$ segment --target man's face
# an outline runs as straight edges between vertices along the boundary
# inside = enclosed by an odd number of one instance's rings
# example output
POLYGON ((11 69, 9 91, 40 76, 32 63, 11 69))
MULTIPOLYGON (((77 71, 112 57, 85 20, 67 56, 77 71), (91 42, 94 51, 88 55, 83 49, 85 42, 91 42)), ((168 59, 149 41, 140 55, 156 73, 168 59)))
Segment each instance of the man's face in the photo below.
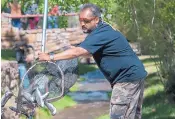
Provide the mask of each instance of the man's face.
POLYGON ((97 25, 99 21, 99 18, 97 17, 92 16, 92 13, 90 9, 86 9, 82 11, 81 11, 79 15, 79 18, 80 24, 84 33, 89 33, 95 28, 96 28, 97 25))

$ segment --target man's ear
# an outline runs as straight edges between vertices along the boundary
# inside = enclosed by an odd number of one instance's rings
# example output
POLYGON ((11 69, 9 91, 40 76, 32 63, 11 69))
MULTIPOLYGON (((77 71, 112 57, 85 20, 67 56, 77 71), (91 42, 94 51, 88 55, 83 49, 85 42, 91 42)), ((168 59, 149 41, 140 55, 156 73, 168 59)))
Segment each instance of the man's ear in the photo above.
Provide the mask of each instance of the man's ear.
POLYGON ((95 23, 98 24, 100 19, 97 17, 95 19, 95 23))

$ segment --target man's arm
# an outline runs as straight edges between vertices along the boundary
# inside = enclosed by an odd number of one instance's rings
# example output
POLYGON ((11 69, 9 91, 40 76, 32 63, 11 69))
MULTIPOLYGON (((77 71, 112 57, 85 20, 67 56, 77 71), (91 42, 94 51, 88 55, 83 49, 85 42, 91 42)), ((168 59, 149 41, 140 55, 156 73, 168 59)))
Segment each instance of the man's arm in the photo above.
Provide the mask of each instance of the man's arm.
MULTIPOLYGON (((59 51, 59 53, 65 51, 67 49, 71 49, 76 47, 74 46, 67 46, 63 47, 53 51, 48 51, 50 52, 46 51, 45 50, 45 54, 49 54, 52 53, 57 54, 59 51)), ((37 55, 34 55, 34 53, 31 53, 27 55, 25 60, 28 62, 32 62, 34 59, 38 59, 38 53, 41 53, 41 51, 36 51, 35 54, 37 55)))
MULTIPOLYGON (((70 59, 85 55, 88 55, 89 53, 86 49, 79 47, 74 47, 65 51, 54 55, 54 60, 59 60, 70 59)), ((49 61, 50 60, 50 56, 46 53, 39 53, 38 56, 39 60, 42 61, 49 61)))

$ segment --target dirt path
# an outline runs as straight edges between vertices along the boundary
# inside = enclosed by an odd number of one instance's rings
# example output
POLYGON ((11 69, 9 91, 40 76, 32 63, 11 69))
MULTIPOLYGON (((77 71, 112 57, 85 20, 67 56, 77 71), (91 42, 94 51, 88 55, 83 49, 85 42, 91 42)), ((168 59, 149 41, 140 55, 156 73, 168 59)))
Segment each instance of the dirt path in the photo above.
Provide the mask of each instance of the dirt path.
POLYGON ((90 103, 79 104, 73 107, 69 108, 66 109, 62 111, 57 113, 57 115, 52 118, 54 119, 95 119, 104 114, 108 113, 109 111, 109 102, 93 102, 95 103, 90 102, 90 103))
POLYGON ((105 78, 101 78, 101 74, 100 75, 98 71, 97 72, 88 73, 88 76, 86 77, 90 77, 83 82, 79 82, 79 87, 78 91, 74 94, 67 94, 69 95, 78 103, 76 106, 67 108, 60 112, 56 112, 58 113, 52 118, 55 119, 96 119, 100 116, 109 113, 109 100, 108 93, 111 89, 110 85, 109 84, 105 78), (99 76, 100 78, 98 78, 98 74, 99 76), (95 75, 93 74, 95 73, 95 75), (94 76, 96 77, 93 77, 94 76))

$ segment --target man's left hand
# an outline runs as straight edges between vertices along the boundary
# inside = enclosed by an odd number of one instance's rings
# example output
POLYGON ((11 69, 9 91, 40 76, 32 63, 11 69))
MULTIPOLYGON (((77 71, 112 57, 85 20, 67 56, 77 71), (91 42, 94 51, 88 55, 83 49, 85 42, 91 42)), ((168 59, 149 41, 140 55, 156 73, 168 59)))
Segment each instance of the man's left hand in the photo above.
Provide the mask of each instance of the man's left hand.
POLYGON ((50 57, 49 54, 45 53, 38 53, 38 60, 41 61, 50 61, 50 57))
POLYGON ((33 54, 29 54, 28 56, 27 54, 25 61, 28 63, 34 61, 34 55, 33 54))

